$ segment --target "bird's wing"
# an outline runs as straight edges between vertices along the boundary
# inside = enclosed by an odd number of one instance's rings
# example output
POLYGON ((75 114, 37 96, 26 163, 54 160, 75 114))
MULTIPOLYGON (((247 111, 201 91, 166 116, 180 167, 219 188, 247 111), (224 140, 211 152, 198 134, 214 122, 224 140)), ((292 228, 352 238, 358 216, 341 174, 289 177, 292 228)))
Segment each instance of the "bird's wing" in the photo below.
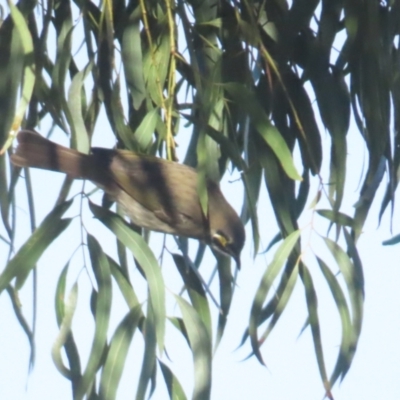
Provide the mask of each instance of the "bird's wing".
POLYGON ((177 230, 180 234, 193 237, 204 238, 205 234, 205 220, 201 208, 197 191, 197 174, 195 170, 187 166, 154 157, 138 155, 130 152, 117 150, 114 154, 110 166, 112 177, 116 184, 144 207, 152 212, 161 220, 177 230))

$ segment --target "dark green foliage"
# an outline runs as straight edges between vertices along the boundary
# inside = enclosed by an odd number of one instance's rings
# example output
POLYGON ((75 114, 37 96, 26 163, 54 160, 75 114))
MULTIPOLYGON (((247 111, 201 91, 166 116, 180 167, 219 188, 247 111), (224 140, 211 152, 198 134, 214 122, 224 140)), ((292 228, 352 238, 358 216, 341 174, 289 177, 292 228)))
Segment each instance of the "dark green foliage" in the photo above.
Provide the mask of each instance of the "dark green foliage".
MULTIPOLYGON (((259 199, 261 188, 266 188, 279 230, 267 250, 280 243, 272 262, 267 267, 255 296, 243 342, 250 340, 253 354, 263 363, 261 347, 283 313, 296 284, 304 285, 306 307, 317 361, 326 396, 332 399, 331 386, 349 372, 362 326, 364 291, 362 267, 356 244, 383 176, 387 175, 387 187, 380 214, 393 204, 399 178, 400 158, 399 132, 400 120, 400 1, 383 2, 366 0, 294 0, 290 6, 283 0, 139 1, 124 2, 56 1, 44 4, 23 0, 6 13, 0 29, 0 145, 4 147, 0 156, 0 208, 5 233, 0 238, 11 249, 0 278, 0 291, 6 289, 12 298, 23 286, 39 257, 57 235, 68 229, 69 220, 60 218, 70 203, 63 203, 71 186, 68 180, 60 192, 59 203, 13 258, 16 210, 13 196, 19 170, 7 175, 7 150, 19 126, 40 129, 41 121, 49 117, 53 125, 69 135, 72 148, 88 151, 102 105, 119 147, 175 160, 180 128, 186 124, 192 130, 185 162, 199 169, 199 192, 203 209, 207 211, 206 176, 218 181, 231 168, 240 171, 245 195, 241 219, 251 226, 254 253, 260 249, 259 221, 266 217, 259 199), (313 281, 314 270, 304 260, 299 219, 305 213, 309 195, 315 197, 310 206, 312 217, 326 219, 335 230, 335 238, 322 238, 336 263, 333 268, 319 256, 312 255, 328 285, 340 316, 342 337, 335 367, 331 374, 326 370, 318 311, 318 290, 313 281), (368 158, 353 216, 341 210, 345 192, 348 134, 362 134, 368 158), (50 58, 51 35, 55 35, 55 58, 50 58), (329 132, 330 150, 324 154, 325 132, 329 132), (359 131, 349 133, 351 114, 359 131), (329 160, 329 175, 321 168, 324 160, 329 160), (336 275, 338 268, 345 279, 341 284, 336 275), (321 198, 327 205, 317 210, 321 198), (76 35, 79 26, 84 37, 76 35)), ((86 237, 96 284, 92 303, 95 333, 88 363, 83 369, 71 329, 78 288, 74 286, 67 301, 65 290, 67 266, 60 275, 56 301, 57 321, 61 332, 52 351, 57 369, 71 381, 75 398, 115 398, 128 347, 135 333, 141 334, 146 345, 137 397, 143 398, 155 388, 158 364, 167 385, 170 398, 186 398, 178 379, 162 359, 166 321, 165 286, 157 260, 144 239, 116 214, 90 203, 92 214, 116 235, 120 265, 105 254, 93 236, 86 237), (112 279, 130 307, 111 338, 107 341, 112 279), (128 271, 126 249, 132 251, 137 266, 148 285, 147 305, 140 304, 128 271), (64 366, 60 349, 65 349, 69 366, 64 366)), ((188 257, 187 242, 179 240, 181 253, 173 255, 187 297, 176 297, 183 318, 169 318, 191 347, 195 369, 194 399, 209 399, 211 387, 211 353, 223 336, 236 285, 229 260, 216 256, 220 292, 218 302, 201 279, 201 263, 205 247, 200 246, 195 262, 188 257), (213 338, 210 298, 218 304, 217 338, 213 338)), ((14 300, 17 317, 29 338, 33 350, 33 335, 14 300)), ((34 208, 31 200, 31 222, 34 228, 34 208)), ((385 244, 397 244, 398 236, 385 244)), ((29 199, 33 189, 27 185, 29 199)))

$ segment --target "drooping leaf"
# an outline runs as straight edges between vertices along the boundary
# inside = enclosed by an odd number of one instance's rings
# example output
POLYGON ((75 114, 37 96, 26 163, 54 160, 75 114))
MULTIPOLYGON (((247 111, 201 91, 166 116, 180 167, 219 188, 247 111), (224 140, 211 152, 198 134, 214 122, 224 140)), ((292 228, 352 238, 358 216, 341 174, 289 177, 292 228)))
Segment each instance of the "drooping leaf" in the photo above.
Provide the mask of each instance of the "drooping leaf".
POLYGON ((181 297, 175 295, 175 298, 180 308, 188 336, 194 361, 194 389, 192 398, 195 400, 205 400, 210 398, 211 388, 212 366, 211 360, 212 352, 212 342, 206 328, 195 309, 181 297))
POLYGON ((196 275, 191 267, 185 263, 185 258, 178 254, 173 254, 174 261, 183 280, 191 302, 191 304, 195 309, 199 315, 208 331, 209 336, 212 337, 212 332, 211 315, 209 305, 207 300, 206 293, 198 276, 196 275))
POLYGON ((293 292, 298 277, 299 271, 298 264, 296 264, 291 273, 289 279, 284 273, 282 276, 278 288, 275 293, 272 299, 262 310, 260 314, 260 324, 264 322, 267 318, 272 317, 264 333, 259 337, 259 342, 263 344, 277 323, 284 311, 286 306, 288 303, 293 292))
POLYGON ((340 212, 336 212, 332 210, 326 210, 317 210, 317 213, 331 221, 333 223, 343 226, 347 226, 352 227, 354 223, 352 218, 349 216, 345 214, 340 212))
POLYGON ((163 351, 164 345, 165 319, 166 314, 165 305, 165 288, 160 270, 157 262, 153 254, 142 237, 131 229, 121 217, 103 208, 99 207, 90 202, 90 207, 94 215, 117 236, 122 243, 131 250, 144 272, 149 286, 149 295, 155 314, 155 323, 157 335, 157 342, 160 351, 163 351))
POLYGON ((318 309, 317 296, 311 275, 307 267, 302 262, 299 268, 301 277, 305 288, 306 300, 308 311, 308 322, 311 328, 315 352, 317 358, 317 362, 320 374, 322 380, 328 397, 332 398, 330 394, 331 387, 327 377, 326 369, 322 345, 321 331, 318 314, 318 309))
POLYGON ((281 270, 285 262, 299 239, 300 231, 295 231, 285 239, 276 252, 272 261, 268 266, 262 278, 258 288, 251 308, 249 326, 249 333, 253 352, 261 363, 264 363, 259 349, 259 345, 257 331, 260 322, 260 314, 262 310, 262 306, 275 279, 281 270))
MULTIPOLYGON (((139 382, 136 397, 137 400, 144 400, 145 398, 148 385, 155 372, 156 364, 156 346, 157 348, 156 332, 155 317, 152 302, 148 302, 147 313, 145 321, 143 330, 145 343, 142 366, 139 378, 139 382)), ((151 390, 150 390, 149 396, 153 395, 151 390)))
MULTIPOLYGON (((359 261, 356 256, 353 263, 348 254, 336 243, 327 238, 324 238, 325 243, 335 259, 338 266, 344 278, 350 299, 352 324, 352 333, 351 354, 347 358, 348 368, 350 365, 356 349, 361 331, 363 318, 364 300, 364 286, 363 277, 360 272, 360 268, 358 265, 359 261)), ((348 241, 348 246, 351 248, 350 236, 347 233, 346 237, 346 241, 348 241)), ((342 378, 346 374, 347 370, 342 371, 342 378)), ((354 253, 354 249, 350 249, 349 254, 354 253)))
POLYGON ((4 290, 9 283, 15 278, 17 278, 15 286, 17 290, 21 288, 29 274, 36 264, 42 254, 53 241, 67 228, 72 219, 60 219, 73 202, 69 201, 58 206, 51 212, 47 216, 33 234, 29 238, 7 265, 0 276, 0 292, 4 290))
POLYGON ((164 363, 160 361, 159 360, 159 364, 168 390, 169 396, 171 400, 187 400, 187 398, 180 383, 169 367, 164 363))
POLYGON ((85 79, 91 71, 93 67, 93 63, 91 61, 84 69, 76 74, 73 79, 68 94, 68 100, 67 100, 69 112, 72 137, 72 147, 83 153, 88 153, 90 149, 90 142, 88 133, 85 126, 84 117, 82 107, 82 92, 85 79))
MULTIPOLYGON (((76 376, 73 371, 66 367, 63 362, 61 353, 63 346, 67 345, 68 340, 71 340, 71 336, 72 319, 74 315, 76 308, 78 293, 78 285, 75 283, 72 288, 67 301, 63 305, 62 319, 60 321, 60 330, 58 335, 53 345, 52 350, 52 358, 55 365, 58 370, 61 374, 67 378, 72 380, 76 376)), ((78 363, 79 365, 79 358, 77 358, 78 363)), ((67 356, 69 353, 67 349, 67 356)))
POLYGON ((386 246, 390 245, 394 245, 400 242, 400 234, 398 234, 389 239, 388 239, 382 242, 383 245, 386 246))
POLYGON ((220 312, 218 317, 217 334, 214 348, 217 349, 219 344, 222 339, 226 326, 228 319, 229 312, 232 304, 235 284, 235 280, 232 275, 231 268, 231 263, 230 259, 224 256, 218 255, 217 256, 218 265, 217 263, 219 283, 220 301, 220 312))
POLYGON ((317 257, 318 262, 322 272, 328 284, 337 307, 341 319, 342 331, 342 335, 340 348, 335 367, 330 378, 330 384, 332 387, 339 377, 343 378, 349 369, 354 352, 352 347, 353 341, 353 335, 350 314, 345 296, 336 277, 325 263, 324 261, 317 257))
POLYGON ((24 54, 25 62, 20 103, 16 111, 13 123, 12 130, 15 130, 19 128, 23 119, 26 110, 30 102, 34 87, 35 81, 35 70, 32 56, 34 49, 32 38, 27 24, 23 16, 18 9, 11 1, 9 4, 12 18, 16 29, 20 37, 24 54))
POLYGON ((140 35, 140 22, 138 12, 134 10, 129 17, 128 23, 124 28, 121 46, 125 76, 131 94, 134 109, 138 109, 146 96, 144 77, 143 64, 142 47, 140 35))
POLYGON ((138 306, 131 309, 120 323, 110 341, 110 346, 104 366, 100 381, 100 398, 111 400, 115 399, 119 383, 123 370, 127 354, 136 328, 141 317, 141 308, 138 306))
POLYGON ((244 86, 232 83, 223 85, 225 89, 249 114, 252 122, 261 136, 271 148, 276 156, 279 160, 284 170, 291 179, 301 180, 301 177, 298 173, 294 165, 292 156, 288 148, 286 143, 277 129, 273 126, 252 92, 244 86))
POLYGON ((53 346, 52 353, 53 360, 62 374, 76 383, 81 374, 81 365, 79 353, 71 328, 72 324, 72 320, 75 311, 78 294, 78 286, 76 282, 70 292, 68 300, 65 299, 65 294, 67 279, 67 275, 69 268, 69 264, 68 262, 60 274, 57 285, 55 297, 55 308, 57 321, 60 331, 58 336, 53 346), (63 365, 61 352, 63 346, 69 363, 69 369, 63 365))
POLYGON ((93 270, 98 288, 97 294, 95 297, 95 330, 87 365, 77 386, 75 396, 76 399, 82 399, 92 390, 97 371, 100 370, 103 354, 106 350, 107 342, 107 336, 111 310, 112 290, 110 268, 106 257, 102 250, 101 246, 93 236, 88 235, 88 246, 93 270))

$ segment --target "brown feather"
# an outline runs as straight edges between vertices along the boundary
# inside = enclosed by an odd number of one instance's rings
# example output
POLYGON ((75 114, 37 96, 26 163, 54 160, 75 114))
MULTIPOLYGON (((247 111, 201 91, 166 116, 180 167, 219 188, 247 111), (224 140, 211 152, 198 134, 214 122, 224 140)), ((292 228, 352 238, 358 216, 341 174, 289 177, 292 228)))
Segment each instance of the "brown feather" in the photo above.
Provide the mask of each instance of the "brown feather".
POLYGON ((50 170, 65 173, 72 178, 88 179, 93 180, 91 162, 90 156, 54 143, 44 138, 40 135, 34 132, 28 131, 20 131, 17 136, 18 144, 17 150, 11 157, 11 161, 16 165, 22 167, 32 167, 50 170))

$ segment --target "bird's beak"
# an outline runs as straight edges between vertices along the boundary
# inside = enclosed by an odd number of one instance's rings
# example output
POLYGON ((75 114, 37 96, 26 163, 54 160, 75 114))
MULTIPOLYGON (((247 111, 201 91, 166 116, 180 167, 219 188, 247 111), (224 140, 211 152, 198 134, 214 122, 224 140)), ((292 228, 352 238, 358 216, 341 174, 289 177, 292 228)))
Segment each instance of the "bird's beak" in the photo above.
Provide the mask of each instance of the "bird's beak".
POLYGON ((234 256, 233 259, 235 260, 237 269, 240 270, 241 267, 241 263, 240 256, 234 256))

